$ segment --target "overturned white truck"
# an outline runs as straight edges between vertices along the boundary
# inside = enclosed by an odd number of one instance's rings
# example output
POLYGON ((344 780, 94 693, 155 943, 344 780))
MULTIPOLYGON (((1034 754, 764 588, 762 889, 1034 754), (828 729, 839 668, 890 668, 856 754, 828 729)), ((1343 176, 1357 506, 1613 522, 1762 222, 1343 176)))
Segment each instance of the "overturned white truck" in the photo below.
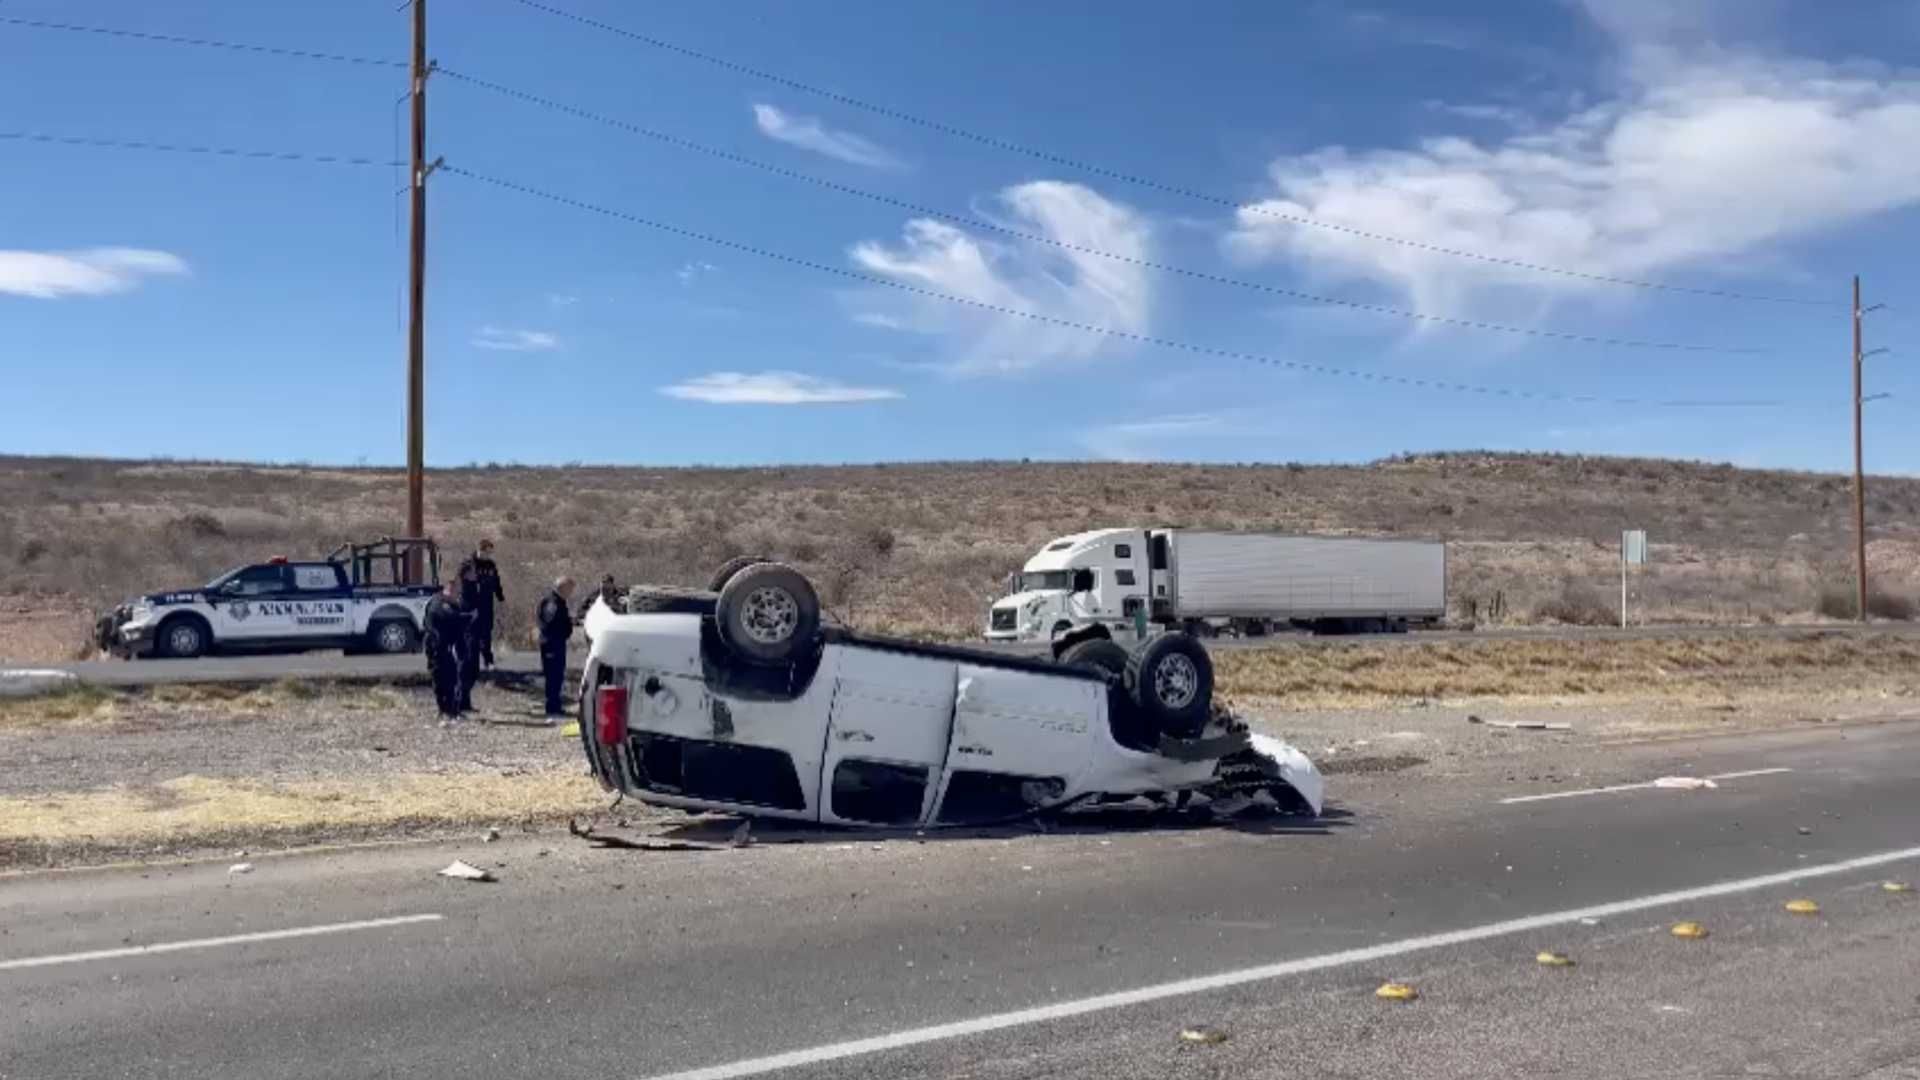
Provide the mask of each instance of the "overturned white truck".
POLYGON ((1184 804, 1197 799, 1309 814, 1321 812, 1321 778, 1304 754, 1278 740, 1253 733, 1212 702, 1212 665, 1201 643, 1181 633, 1162 635, 1130 653, 1107 641, 1066 663, 984 650, 886 638, 823 625, 815 592, 802 574, 765 562, 723 569, 710 591, 635 589, 621 614, 596 601, 585 621, 591 644, 580 690, 580 734, 591 769, 604 786, 662 806, 868 827, 977 824, 1081 804, 1143 798, 1184 804))
POLYGON ((1446 603, 1446 550, 1440 542, 1292 536, 1163 528, 1110 528, 1061 537, 1047 543, 1009 583, 1008 594, 992 604, 984 634, 988 641, 1050 644, 1056 657, 1083 641, 1106 639, 1133 644, 1169 628, 1204 636, 1226 627, 1253 636, 1277 627, 1296 627, 1320 633, 1397 632, 1444 619, 1446 603))

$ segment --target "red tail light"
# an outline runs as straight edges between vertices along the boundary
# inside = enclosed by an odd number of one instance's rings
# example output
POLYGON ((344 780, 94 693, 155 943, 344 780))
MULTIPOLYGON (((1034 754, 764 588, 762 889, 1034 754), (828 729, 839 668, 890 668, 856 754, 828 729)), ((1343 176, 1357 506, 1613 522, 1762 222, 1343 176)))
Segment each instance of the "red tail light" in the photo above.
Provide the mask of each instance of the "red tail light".
POLYGON ((597 708, 597 736, 600 745, 610 747, 625 744, 627 734, 628 690, 622 686, 604 686, 598 689, 597 708))

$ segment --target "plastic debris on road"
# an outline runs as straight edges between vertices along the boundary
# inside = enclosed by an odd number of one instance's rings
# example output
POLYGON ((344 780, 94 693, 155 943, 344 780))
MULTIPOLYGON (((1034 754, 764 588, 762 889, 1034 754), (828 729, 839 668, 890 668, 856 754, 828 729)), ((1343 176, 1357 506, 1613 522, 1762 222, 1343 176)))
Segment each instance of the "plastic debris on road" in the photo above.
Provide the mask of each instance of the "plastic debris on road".
POLYGON ((1816 901, 1808 899, 1794 899, 1785 903, 1784 907, 1786 911, 1796 914, 1817 914, 1821 911, 1816 901))
POLYGON ((1553 967, 1570 967, 1575 966, 1575 961, 1569 956, 1565 954, 1551 951, 1542 951, 1536 954, 1536 963, 1542 966, 1553 967))
POLYGON ((578 721, 573 721, 559 727, 558 732, 562 737, 577 738, 580 736, 580 727, 578 721))
POLYGON ((1412 1001, 1418 998, 1418 991, 1409 984, 1389 982, 1380 986, 1375 993, 1376 998, 1394 1001, 1412 1001))
POLYGON ((1907 893, 1912 891, 1912 886, 1906 882, 1888 881, 1884 881, 1881 886, 1882 890, 1889 893, 1907 893))
POLYGON ((439 876, 479 882, 493 882, 497 880, 491 872, 462 861, 456 860, 438 872, 439 876))
POLYGON ((250 862, 241 862, 231 865, 228 869, 228 874, 246 874, 251 872, 254 868, 250 862))
POLYGON ((1672 936, 1684 939, 1703 939, 1709 936, 1708 930, 1701 923, 1689 921, 1683 921, 1673 925, 1670 930, 1672 936))
POLYGON ((1225 1031, 1213 1027, 1197 1025, 1183 1028, 1180 1033, 1180 1039, 1184 1042, 1199 1044, 1216 1044, 1226 1042, 1229 1037, 1225 1031))
POLYGON ((729 845, 734 848, 742 848, 750 846, 753 842, 752 833, 752 820, 745 820, 734 830, 730 837, 729 845))
POLYGON ((1682 790, 1705 790, 1717 788, 1717 784, 1712 780, 1692 777, 1676 776, 1667 776, 1656 779, 1652 786, 1656 788, 1682 790))
POLYGON ((499 828, 489 827, 482 835, 483 842, 493 842, 500 839, 501 834, 499 828))
POLYGON ((1568 732, 1573 730, 1571 725, 1566 723, 1528 720, 1489 720, 1470 714, 1467 718, 1467 723, 1483 725, 1505 730, 1534 730, 1568 732))

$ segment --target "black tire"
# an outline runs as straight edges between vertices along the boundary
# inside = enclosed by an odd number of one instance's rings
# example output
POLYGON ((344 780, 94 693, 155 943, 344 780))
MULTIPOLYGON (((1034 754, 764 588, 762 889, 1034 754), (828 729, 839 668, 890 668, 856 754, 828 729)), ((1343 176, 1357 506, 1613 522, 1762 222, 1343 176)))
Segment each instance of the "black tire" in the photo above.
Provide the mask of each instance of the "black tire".
POLYGON ((625 614, 663 613, 668 614, 711 614, 715 611, 716 595, 710 591, 653 586, 630 589, 626 597, 625 614))
POLYGON ((388 617, 375 620, 368 627, 366 650, 373 653, 395 655, 415 652, 418 646, 418 635, 410 619, 388 617))
POLYGON ((179 615, 164 621, 156 630, 153 649, 154 655, 167 658, 190 659, 204 655, 208 650, 211 640, 210 626, 202 619, 191 615, 179 615))
POLYGON ((791 568, 779 563, 758 563, 736 573, 721 591, 715 615, 721 639, 734 654, 750 662, 765 665, 785 664, 798 659, 815 640, 820 626, 820 607, 816 592, 804 576, 791 568))
POLYGON ((1059 659, 1063 665, 1090 667, 1121 678, 1125 677, 1129 656, 1125 647, 1109 639, 1097 638, 1079 642, 1065 650, 1059 659))
POLYGON ((712 575, 706 590, 716 594, 723 590, 727 583, 742 570, 754 565, 773 561, 765 556, 738 556, 728 560, 712 575))
POLYGON ((1157 731, 1180 738, 1192 738, 1201 734, 1212 711, 1213 671, 1209 654, 1197 640, 1180 632, 1167 632, 1149 640, 1129 654, 1126 672, 1126 688, 1133 701, 1157 731))

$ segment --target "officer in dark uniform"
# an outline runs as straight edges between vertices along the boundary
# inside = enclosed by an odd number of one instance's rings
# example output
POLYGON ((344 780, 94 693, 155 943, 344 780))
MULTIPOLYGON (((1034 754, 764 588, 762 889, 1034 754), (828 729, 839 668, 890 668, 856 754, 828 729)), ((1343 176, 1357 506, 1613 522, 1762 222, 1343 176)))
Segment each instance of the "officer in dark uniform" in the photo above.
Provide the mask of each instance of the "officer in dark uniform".
POLYGON ((483 667, 491 668, 496 666, 492 648, 496 602, 504 602, 504 596, 497 564, 493 558, 493 542, 489 539, 481 539, 475 554, 468 561, 475 571, 471 582, 463 578, 462 605, 475 614, 474 637, 479 661, 483 667))
POLYGON ((566 648, 575 625, 568 606, 576 584, 570 577, 562 576, 555 581, 553 587, 541 600, 536 611, 545 695, 545 714, 549 724, 565 714, 563 692, 566 670, 566 648))
POLYGON ((465 631, 455 644, 459 659, 457 687, 459 712, 463 713, 473 711, 472 692, 480 671, 478 572, 473 560, 466 560, 459 568, 460 609, 465 619, 465 631))
POLYGON ((462 644, 469 635, 470 617, 458 604, 460 589, 458 580, 449 580, 427 604, 424 615, 426 629, 423 642, 439 711, 444 718, 455 719, 461 710, 461 668, 462 644))
POLYGON ((579 607, 576 621, 584 623, 587 614, 596 599, 604 601, 611 612, 618 613, 625 613, 625 600, 618 587, 614 575, 608 574, 603 577, 598 591, 585 599, 579 607))

